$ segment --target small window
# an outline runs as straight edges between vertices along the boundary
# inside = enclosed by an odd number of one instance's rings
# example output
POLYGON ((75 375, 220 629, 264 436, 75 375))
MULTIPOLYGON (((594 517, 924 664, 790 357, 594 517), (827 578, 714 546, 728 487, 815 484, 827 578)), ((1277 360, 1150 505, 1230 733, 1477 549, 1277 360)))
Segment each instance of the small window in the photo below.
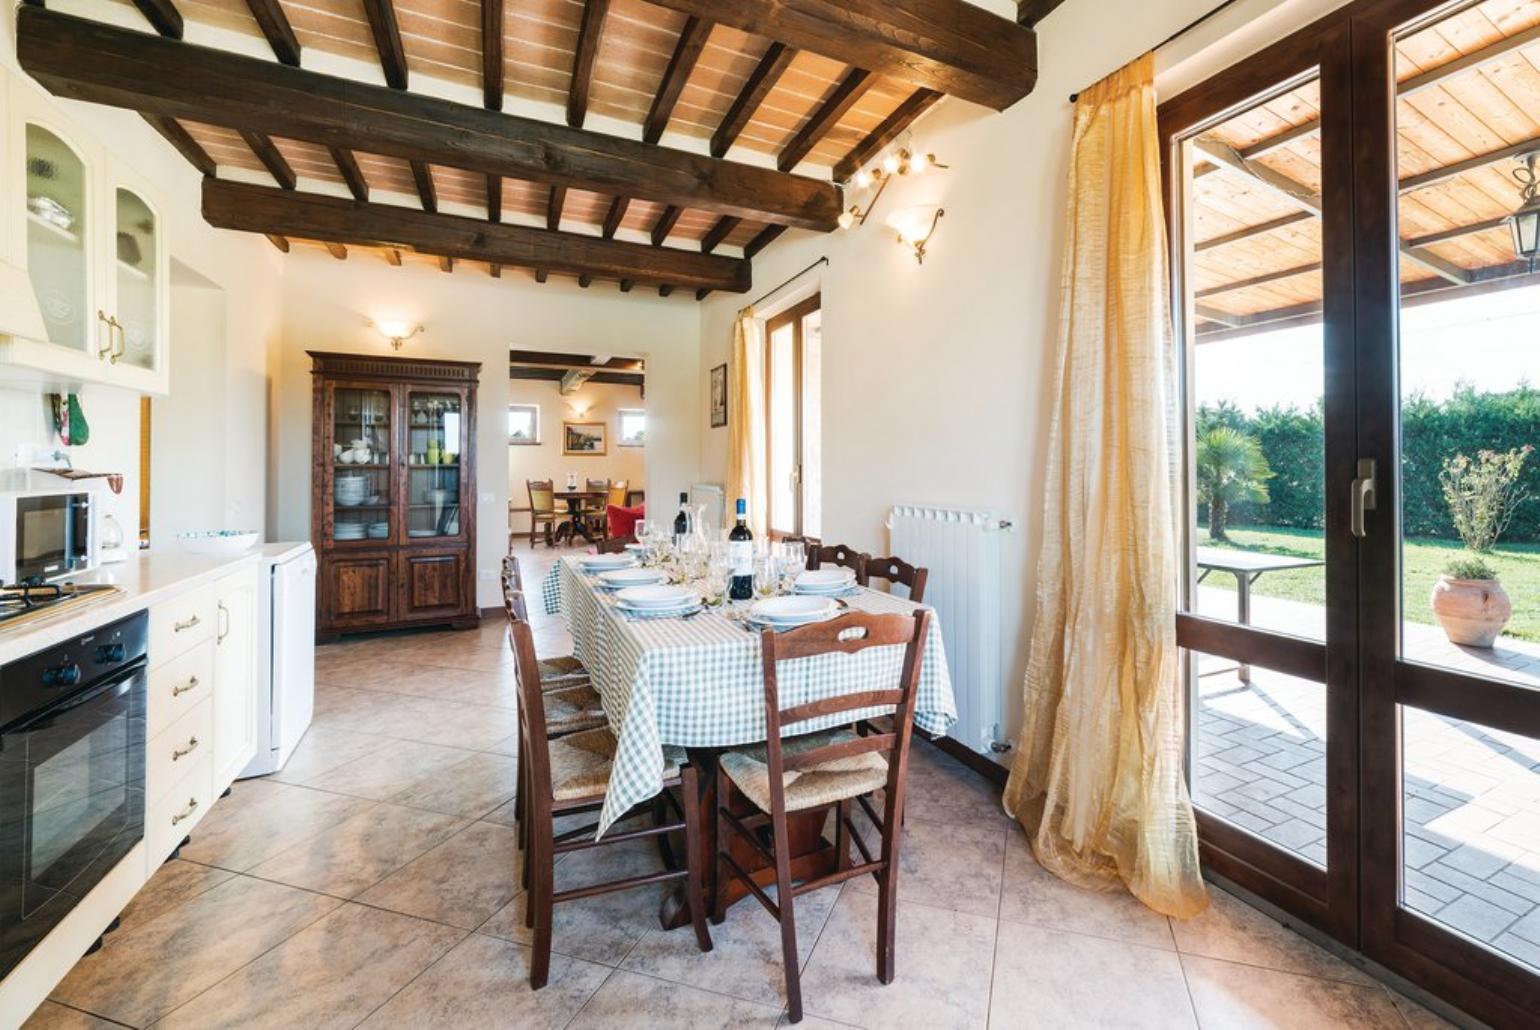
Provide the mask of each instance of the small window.
POLYGON ((538 405, 510 404, 508 410, 508 429, 510 445, 535 445, 540 443, 540 426, 539 409, 538 405))
POLYGON ((619 409, 617 413, 619 424, 619 446, 640 447, 645 445, 645 434, 646 428, 645 411, 640 409, 619 409))

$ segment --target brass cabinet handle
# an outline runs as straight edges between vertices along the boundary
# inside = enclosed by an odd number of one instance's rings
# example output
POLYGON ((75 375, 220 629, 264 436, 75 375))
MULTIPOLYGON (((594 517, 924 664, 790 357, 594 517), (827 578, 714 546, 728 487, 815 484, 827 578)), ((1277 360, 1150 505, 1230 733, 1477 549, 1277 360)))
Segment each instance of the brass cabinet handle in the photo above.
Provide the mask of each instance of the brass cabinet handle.
POLYGON ((196 689, 200 683, 198 676, 194 675, 184 684, 173 686, 172 691, 172 696, 176 697, 196 689))
POLYGON ((115 318, 110 318, 99 308, 97 315, 99 322, 107 327, 107 343, 105 347, 98 346, 98 359, 109 358, 113 355, 115 347, 112 335, 112 327, 116 322, 115 318))
POLYGON ((198 807, 198 802, 196 798, 190 798, 186 810, 180 813, 173 815, 171 819, 171 825, 175 826, 186 819, 191 817, 198 807))
POLYGON ((217 602, 217 614, 216 625, 224 627, 217 630, 216 643, 222 643, 225 638, 229 635, 230 628, 229 610, 222 601, 217 602))
POLYGON ((195 751, 201 742, 194 736, 189 738, 188 747, 180 749, 173 749, 172 754, 172 761, 175 762, 195 751))
POLYGON ((191 628, 195 627, 200 624, 201 620, 199 616, 195 614, 188 619, 174 623, 174 632, 178 633, 191 628))

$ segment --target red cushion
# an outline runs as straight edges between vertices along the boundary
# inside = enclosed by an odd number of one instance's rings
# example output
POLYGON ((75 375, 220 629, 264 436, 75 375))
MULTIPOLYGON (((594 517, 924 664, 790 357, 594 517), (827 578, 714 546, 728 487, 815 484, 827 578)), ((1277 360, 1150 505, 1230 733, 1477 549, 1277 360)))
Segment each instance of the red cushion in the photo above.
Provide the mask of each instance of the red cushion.
POLYGON ((611 504, 607 506, 607 516, 608 532, 611 537, 628 536, 634 535, 637 522, 645 518, 645 504, 632 507, 622 507, 611 504))

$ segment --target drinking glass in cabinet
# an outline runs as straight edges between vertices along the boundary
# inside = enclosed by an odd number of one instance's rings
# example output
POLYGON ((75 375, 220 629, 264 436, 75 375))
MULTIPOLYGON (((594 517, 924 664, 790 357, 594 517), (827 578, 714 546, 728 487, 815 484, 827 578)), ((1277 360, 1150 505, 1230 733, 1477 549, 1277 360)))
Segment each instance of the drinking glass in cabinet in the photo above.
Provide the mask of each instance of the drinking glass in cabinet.
POLYGON ((27 251, 28 271, 45 326, 49 342, 84 352, 88 350, 93 320, 88 301, 89 270, 86 243, 90 232, 85 163, 63 140, 43 127, 28 123, 25 134, 26 160, 27 251))
POLYGON ((387 540, 391 536, 390 485, 390 424, 391 396, 386 390, 337 389, 334 395, 334 414, 332 446, 334 469, 333 537, 338 540, 387 540))
POLYGON ((408 451, 410 458, 408 465, 407 536, 412 538, 460 535, 460 478, 459 463, 462 440, 462 402, 459 395, 412 393, 409 404, 408 451))

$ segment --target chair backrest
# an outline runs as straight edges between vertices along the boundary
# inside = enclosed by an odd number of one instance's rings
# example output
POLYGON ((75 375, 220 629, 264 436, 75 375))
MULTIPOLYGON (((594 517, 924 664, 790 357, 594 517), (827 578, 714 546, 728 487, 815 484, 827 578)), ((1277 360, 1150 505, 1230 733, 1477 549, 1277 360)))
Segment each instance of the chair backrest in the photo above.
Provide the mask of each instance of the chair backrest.
POLYGON ((847 567, 855 571, 857 582, 866 586, 866 563, 868 556, 842 544, 830 545, 822 545, 810 539, 807 543, 807 569, 815 570, 825 565, 837 565, 847 567))
POLYGON ((928 574, 927 568, 913 566, 899 558, 891 556, 867 558, 865 563, 866 581, 869 585, 871 578, 879 578, 889 582, 902 584, 907 588, 909 600, 918 603, 922 602, 928 574))
POLYGON ((774 816, 784 816, 784 772, 874 752, 886 755, 889 771, 886 799, 888 825, 896 826, 897 810, 902 801, 902 791, 922 654, 932 612, 923 608, 913 614, 872 614, 860 612, 778 634, 769 628, 761 632, 761 641, 767 732, 767 763, 774 816), (905 646, 900 672, 893 684, 862 683, 857 690, 781 709, 779 697, 779 670, 783 662, 829 654, 855 654, 872 647, 905 646), (781 731, 799 723, 858 710, 894 706, 892 731, 808 749, 783 757, 781 731))
POLYGON ((517 557, 511 554, 504 557, 502 565, 502 585, 506 612, 511 620, 516 618, 527 623, 528 619, 527 602, 525 598, 521 570, 517 557))
POLYGON ((587 479, 587 490, 591 492, 607 492, 610 487, 610 481, 607 479, 587 479))
POLYGON ((554 485, 552 480, 527 480, 527 487, 531 511, 536 514, 550 514, 555 512, 555 506, 554 485))
POLYGON ((627 500, 629 492, 629 484, 627 480, 619 480, 611 483, 608 488, 606 501, 607 506, 628 507, 627 500))
POLYGON ((613 536, 600 541, 597 545, 597 553, 602 554, 619 553, 625 551, 627 545, 638 542, 636 535, 625 535, 617 537, 613 536))
POLYGON ((515 658, 519 708, 521 712, 519 748, 526 761, 531 790, 529 801, 548 802, 551 796, 549 751, 542 688, 532 632, 527 620, 510 615, 510 646, 515 658))

